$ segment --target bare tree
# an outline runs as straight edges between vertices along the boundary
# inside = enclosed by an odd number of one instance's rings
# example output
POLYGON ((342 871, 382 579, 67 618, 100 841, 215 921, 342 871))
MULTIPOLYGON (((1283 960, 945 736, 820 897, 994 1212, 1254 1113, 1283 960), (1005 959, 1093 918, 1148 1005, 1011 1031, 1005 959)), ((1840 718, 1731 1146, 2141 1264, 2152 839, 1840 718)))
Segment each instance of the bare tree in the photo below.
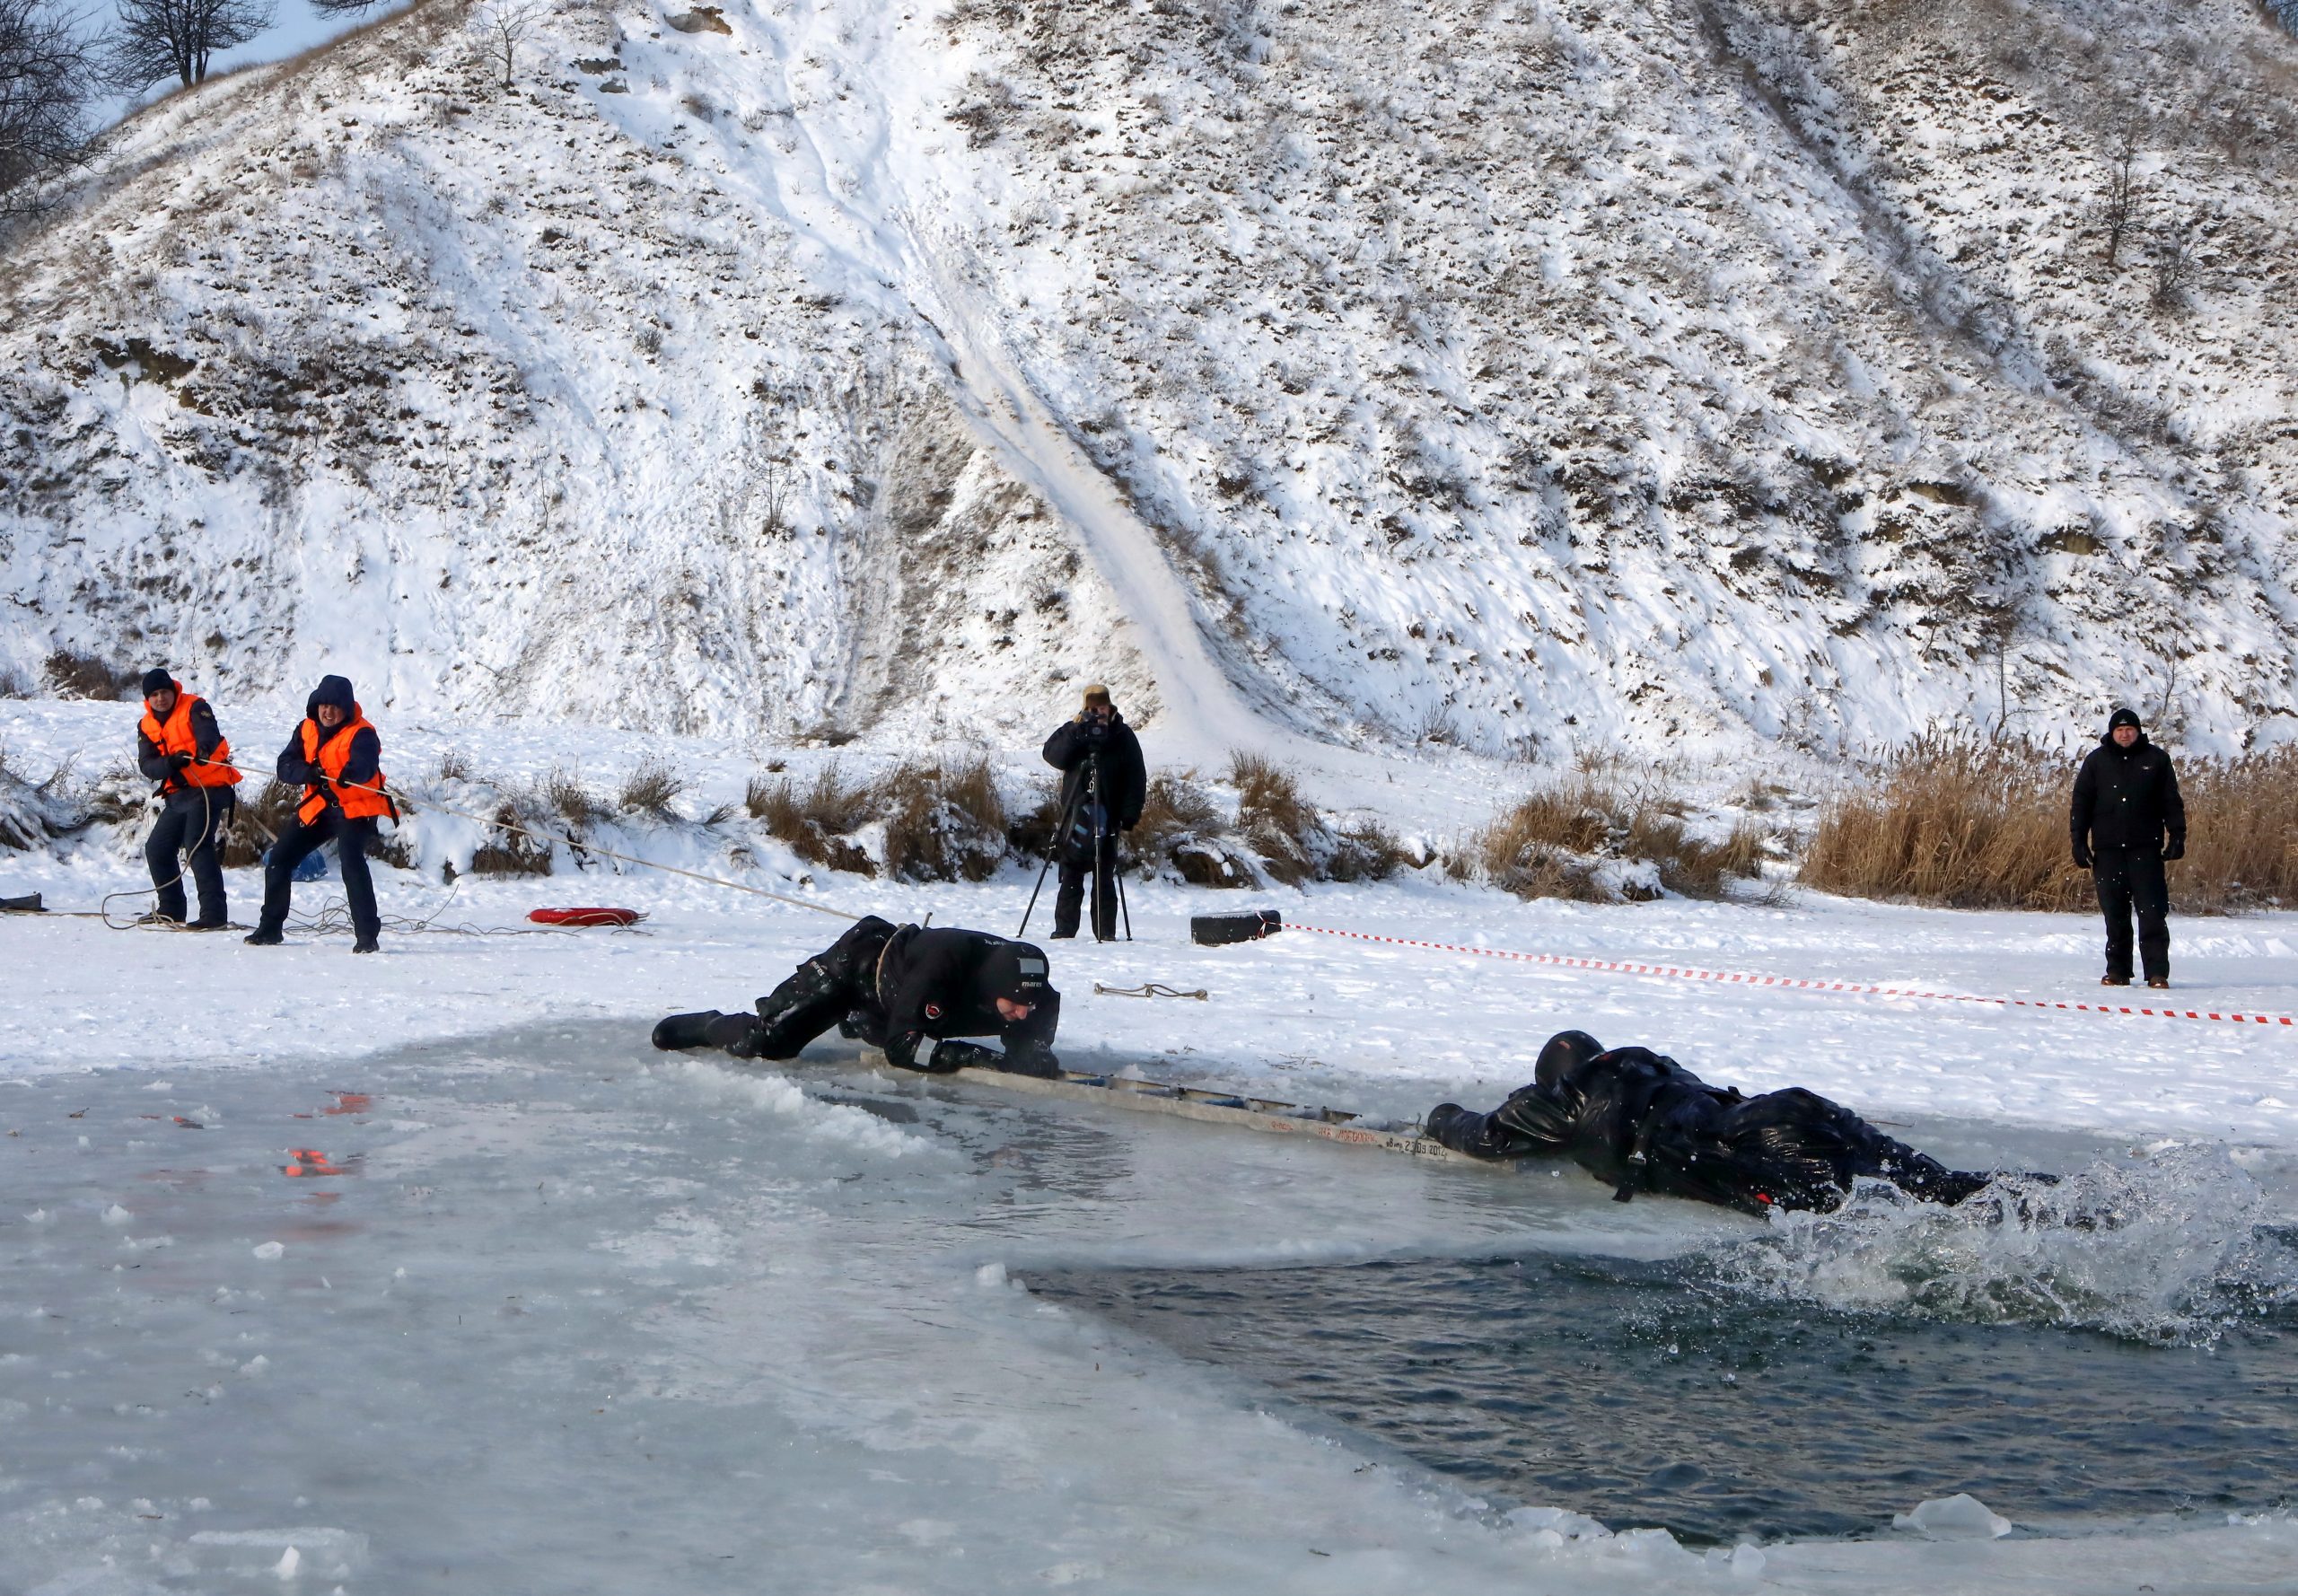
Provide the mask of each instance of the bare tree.
POLYGON ((2136 132, 2127 125, 2109 159, 2108 180, 2101 204, 2101 216, 2107 230, 2106 266, 2111 270, 2117 267, 2118 255, 2134 218, 2135 204, 2139 189, 2131 172, 2137 151, 2136 132))
POLYGON ((204 81, 213 56, 251 39, 270 26, 275 13, 270 0, 117 0, 119 26, 110 46, 112 76, 120 88, 137 92, 173 75, 186 89, 204 81))
POLYGON ((535 0, 491 0, 474 13, 473 22, 482 39, 482 58, 501 70, 503 88, 507 92, 513 88, 516 52, 543 17, 543 7, 535 0))
POLYGON ((86 110, 101 87, 91 43, 79 26, 80 18, 58 12, 41 0, 0 0, 0 217, 32 209, 40 180, 84 159, 92 149, 86 110))
POLYGON ((2157 238, 2153 253, 2153 286, 2151 303, 2159 309, 2176 309, 2185 304, 2193 276, 2194 264, 2188 241, 2190 224, 2187 219, 2174 219, 2157 238))

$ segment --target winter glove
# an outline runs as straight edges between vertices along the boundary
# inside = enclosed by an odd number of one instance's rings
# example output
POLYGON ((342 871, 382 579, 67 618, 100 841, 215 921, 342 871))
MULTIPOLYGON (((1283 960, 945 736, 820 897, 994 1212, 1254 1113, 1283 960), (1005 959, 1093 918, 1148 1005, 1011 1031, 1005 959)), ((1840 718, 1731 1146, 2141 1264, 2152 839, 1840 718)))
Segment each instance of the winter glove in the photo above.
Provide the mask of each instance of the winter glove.
POLYGON ((2084 843, 2077 842, 2073 846, 2073 864, 2076 869, 2089 871, 2093 867, 2093 858, 2091 849, 2084 843))
POLYGON ((2185 838, 2181 836, 2171 837, 2162 855, 2165 862, 2171 862, 2181 859, 2185 853, 2185 838))
POLYGON ((916 1057, 918 1047, 925 1039, 921 1031, 911 1030, 889 1039, 882 1045, 888 1062, 895 1067, 933 1073, 936 1068, 930 1057, 922 1062, 916 1057))
POLYGON ((171 772, 180 773, 193 762, 193 756, 189 753, 178 752, 168 757, 167 763, 171 772))
POLYGON ((1002 1058, 996 1065, 1002 1072, 1044 1079, 1058 1078, 1061 1074, 1060 1061, 1052 1050, 1041 1043, 1025 1041, 1009 1046, 1002 1058))
POLYGON ((999 1057, 995 1051, 977 1044, 960 1040, 941 1040, 934 1048, 928 1066, 933 1073, 952 1073, 965 1067, 996 1068, 1000 1064, 999 1057))

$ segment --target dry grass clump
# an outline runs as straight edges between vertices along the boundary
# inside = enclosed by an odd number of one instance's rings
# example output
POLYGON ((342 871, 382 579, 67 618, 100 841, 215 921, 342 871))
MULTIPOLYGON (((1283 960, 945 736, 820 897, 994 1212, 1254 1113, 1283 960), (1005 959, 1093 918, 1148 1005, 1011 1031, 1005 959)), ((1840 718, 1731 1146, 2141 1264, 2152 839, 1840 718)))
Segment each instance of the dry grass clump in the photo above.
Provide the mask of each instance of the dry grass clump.
POLYGON ((1763 853, 1763 834, 1752 825, 1741 824, 1720 845, 1690 837, 1677 801, 1645 791, 1625 790, 1609 775, 1584 770, 1557 785, 1529 795, 1497 818, 1452 867, 1456 878, 1476 873, 1521 898, 1558 898, 1588 902, 1650 899, 1659 892, 1614 866, 1648 862, 1662 890, 1693 898, 1720 899, 1731 879, 1758 875, 1763 853))
POLYGON ((509 876, 537 876, 551 874, 555 847, 550 842, 531 833, 532 818, 513 803, 506 802, 497 809, 493 826, 483 841, 473 851, 469 872, 476 875, 509 876))
MULTIPOLYGON (((581 782, 576 775, 556 766, 535 785, 527 804, 541 817, 551 817, 571 831, 598 825, 610 819, 610 811, 581 782)), ((628 801, 630 784, 626 784, 624 809, 638 808, 628 801)), ((644 766, 631 779, 634 783, 649 769, 644 766)), ((678 788, 674 784, 671 789, 674 795, 678 788)))
POLYGON ((122 698, 124 686, 136 680, 135 672, 125 672, 93 655, 71 649, 59 649, 51 653, 44 663, 44 674, 51 689, 57 697, 113 702, 122 698))
POLYGON ((978 757, 952 765, 932 760, 904 762, 873 785, 873 805, 885 822, 883 852, 889 874, 912 881, 985 880, 997 870, 1006 855, 1007 816, 987 759, 978 757))
POLYGON ((803 792, 787 775, 776 780, 757 776, 748 785, 744 806, 748 813, 806 862, 829 868, 873 876, 877 867, 867 852, 848 838, 874 815, 874 801, 870 783, 848 783, 834 761, 823 767, 803 792))
POLYGON ((22 852, 43 844, 61 831, 71 829, 61 790, 67 771, 59 770, 38 784, 13 768, 0 750, 0 848, 22 852))
POLYGON ((686 782, 665 765, 651 760, 642 764, 624 780, 618 795, 617 806, 622 812, 645 815, 657 820, 669 821, 677 818, 671 803, 685 790, 686 782))
POLYGON ((1133 850, 1143 861, 1162 861, 1189 884, 1215 888, 1244 888, 1255 884, 1256 875, 1250 848, 1225 825, 1220 808, 1211 795, 1185 776, 1162 772, 1149 781, 1140 820, 1130 835, 1133 850))
MULTIPOLYGON (((1873 785, 1846 791, 1826 806, 1799 876, 1808 885, 1843 895, 1907 899, 1951 907, 2083 910, 2095 906, 2091 875, 2072 865, 2067 812, 2079 760, 2025 743, 1940 736, 1918 740, 1890 757, 1873 785)), ((2285 748, 2230 761, 2180 761, 2180 784, 2188 816, 2188 854, 2169 867, 2173 907, 2185 913, 2221 913, 2298 902, 2298 749, 2285 748)))
POLYGON ((292 822, 303 795, 303 789, 268 778, 252 801, 243 798, 236 803, 231 822, 224 830, 219 850, 219 861, 227 868, 250 867, 259 863, 265 851, 292 822))
POLYGON ((1238 750, 1232 754, 1230 781, 1239 793, 1238 828, 1273 879, 1292 886, 1315 879, 1350 881, 1384 879, 1408 862, 1393 835, 1374 821, 1336 831, 1300 791, 1294 773, 1262 756, 1238 750))

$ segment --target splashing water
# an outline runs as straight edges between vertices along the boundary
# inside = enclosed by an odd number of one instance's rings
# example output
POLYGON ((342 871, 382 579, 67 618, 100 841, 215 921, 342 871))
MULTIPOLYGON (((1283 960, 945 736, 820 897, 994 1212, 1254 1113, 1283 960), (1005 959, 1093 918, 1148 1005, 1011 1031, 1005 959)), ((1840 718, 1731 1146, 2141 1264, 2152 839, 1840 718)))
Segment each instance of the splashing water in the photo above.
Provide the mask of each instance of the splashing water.
POLYGON ((1911 1314, 1956 1322, 2039 1324, 2092 1330, 2149 1344, 2208 1346, 2235 1324, 2282 1318, 2298 1308, 2298 1232, 2273 1223, 2267 1194, 2220 1146, 2180 1145, 2128 1162, 2103 1160, 2056 1183, 2007 1177, 1957 1208, 1917 1202, 1882 1182, 1864 1183, 1833 1214, 1777 1213, 1761 1241, 1718 1250, 1708 1258, 1727 1287, 1841 1310, 1911 1314))

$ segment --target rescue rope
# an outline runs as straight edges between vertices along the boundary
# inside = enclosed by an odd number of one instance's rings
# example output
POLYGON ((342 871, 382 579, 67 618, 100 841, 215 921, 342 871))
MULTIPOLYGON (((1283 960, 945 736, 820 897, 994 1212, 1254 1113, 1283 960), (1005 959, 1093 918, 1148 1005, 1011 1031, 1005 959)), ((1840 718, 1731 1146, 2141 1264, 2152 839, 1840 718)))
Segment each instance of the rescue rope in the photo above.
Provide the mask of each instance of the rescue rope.
POLYGON ((1406 938, 1286 921, 1285 928, 1348 939, 1574 969, 1773 988, 1796 989, 2055 1011, 2081 1012, 2111 1015, 2158 1017, 2265 1025, 2298 1026, 2298 1020, 2285 1015, 2204 1011, 1982 995, 1874 985, 1724 971, 1541 952, 1527 952, 1406 938))
POLYGON ((1209 991, 1204 988, 1180 989, 1156 982, 1149 982, 1138 987, 1122 988, 1107 986, 1097 980, 1092 989, 1096 995, 1144 998, 1158 997, 1209 1001, 1209 991))
MULTIPOLYGON (((857 914, 751 885, 627 855, 554 833, 427 800, 419 807, 400 794, 385 791, 383 785, 345 782, 329 782, 336 789, 364 792, 382 796, 409 814, 432 811, 465 819, 491 829, 512 832, 542 843, 566 846, 573 853, 593 855, 686 878, 850 921, 861 919, 857 914)), ((155 895, 160 887, 127 890, 106 896, 99 916, 113 929, 126 929, 136 923, 116 924, 110 916, 109 904, 115 898, 155 895)), ((543 933, 520 930, 492 931, 471 928, 483 934, 536 934, 543 933)), ((194 756, 193 764, 222 764, 194 756)), ((314 928, 306 923, 295 928, 309 931, 314 928)), ((180 856, 176 881, 182 880, 180 856)), ((427 920, 412 928, 427 928, 427 920)))

